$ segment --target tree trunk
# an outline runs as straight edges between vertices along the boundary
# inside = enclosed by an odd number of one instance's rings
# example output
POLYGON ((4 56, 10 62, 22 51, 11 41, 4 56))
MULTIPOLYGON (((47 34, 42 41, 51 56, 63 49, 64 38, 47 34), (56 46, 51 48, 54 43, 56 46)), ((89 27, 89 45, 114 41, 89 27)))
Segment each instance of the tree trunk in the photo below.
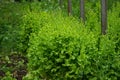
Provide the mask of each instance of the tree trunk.
POLYGON ((80 16, 83 22, 85 21, 85 8, 84 5, 85 7, 84 3, 85 4, 84 0, 80 0, 80 16))
POLYGON ((68 15, 70 16, 72 13, 72 5, 71 0, 68 0, 68 15))
POLYGON ((104 36, 106 34, 107 26, 107 0, 101 0, 101 32, 104 36))

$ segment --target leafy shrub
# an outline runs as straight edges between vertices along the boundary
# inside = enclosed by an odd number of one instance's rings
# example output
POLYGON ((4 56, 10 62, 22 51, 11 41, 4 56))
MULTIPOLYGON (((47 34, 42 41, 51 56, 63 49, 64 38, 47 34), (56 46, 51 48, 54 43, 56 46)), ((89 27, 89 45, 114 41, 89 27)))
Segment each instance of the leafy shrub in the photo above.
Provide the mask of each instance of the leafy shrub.
MULTIPOLYGON (((99 36, 101 33, 101 25, 100 21, 101 23, 100 15, 101 17, 100 10, 100 1, 99 1, 95 3, 91 3, 93 2, 90 3, 90 2, 86 3, 85 10, 86 10, 85 15, 86 18, 85 25, 90 32, 92 31, 93 32, 99 36)), ((92 1, 94 2, 94 0, 92 1)))
POLYGON ((120 5, 119 6, 120 2, 115 5, 113 5, 112 11, 111 9, 108 13, 108 34, 110 38, 114 43, 115 41, 116 47, 115 49, 117 50, 115 51, 120 53, 120 32, 119 34, 120 30, 119 26, 120 28, 120 22, 119 24, 120 18, 120 13, 119 9, 120 5))
POLYGON ((98 80, 96 79, 104 80, 108 80, 108 79, 112 80, 116 80, 120 78, 119 73, 120 75, 119 70, 120 70, 118 66, 120 66, 119 57, 120 57, 118 53, 115 52, 115 42, 114 42, 111 40, 109 40, 108 36, 101 36, 100 40, 99 49, 97 52, 98 53, 91 53, 93 54, 89 55, 89 59, 88 61, 92 64, 90 64, 87 66, 86 67, 84 71, 85 71, 85 76, 88 80, 89 79, 94 80, 92 79, 98 80), (87 74, 86 72, 87 70, 88 72, 87 74))
MULTIPOLYGON (((118 7, 119 7, 119 3, 115 3, 118 4, 112 8, 108 13, 108 33, 109 34, 100 36, 100 17, 99 19, 100 14, 98 13, 100 8, 100 5, 96 5, 99 3, 97 3, 92 6, 98 6, 94 8, 96 9, 92 9, 88 7, 86 18, 87 20, 84 25, 72 17, 68 17, 70 18, 64 16, 60 13, 54 12, 49 13, 45 12, 38 12, 39 8, 38 7, 34 10, 29 10, 36 8, 32 5, 36 5, 34 4, 27 6, 29 5, 27 5, 25 11, 26 9, 27 13, 25 16, 24 13, 24 9, 22 14, 11 13, 7 16, 3 17, 0 18, 0 31, 0 47, 8 47, 5 49, 13 49, 17 47, 23 51, 25 54, 27 51, 27 56, 29 60, 28 67, 28 73, 26 77, 24 77, 24 80, 37 80, 42 79, 51 80, 79 80, 77 79, 84 80, 115 80, 119 80, 120 78, 120 43, 120 37, 119 39, 120 33, 119 35, 120 29, 119 27, 120 25, 119 21, 120 17, 120 13, 118 7), (23 15, 22 20, 20 17, 23 15)), ((4 77, 6 79, 12 79, 11 75, 7 74, 9 75, 4 77)), ((91 6, 92 4, 88 5, 86 6, 91 6)), ((11 11, 13 7, 9 10, 11 11)), ((3 14, 2 12, 1 17, 3 14)))
POLYGON ((20 46, 22 50, 22 52, 26 53, 27 47, 28 49, 29 38, 33 32, 34 33, 37 35, 41 28, 44 27, 47 22, 49 18, 49 16, 45 13, 47 12, 40 12, 42 13, 34 12, 29 12, 29 13, 23 16, 21 25, 20 26, 22 30, 21 31, 21 42, 20 40, 21 46, 20 46))
MULTIPOLYGON (((30 34, 29 39, 30 39, 28 45, 29 46, 27 56, 29 60, 28 67, 28 75, 23 79, 27 80, 31 80, 33 79, 40 80, 38 79, 57 80, 64 80, 75 79, 73 80, 83 79, 88 80, 86 79, 94 80, 92 79, 97 80, 97 79, 102 80, 106 80, 110 79, 111 80, 115 80, 120 79, 120 73, 119 68, 120 64, 119 51, 116 52, 116 40, 112 39, 115 38, 109 35, 112 31, 110 33, 110 29, 108 32, 108 35, 98 35, 100 34, 100 30, 96 28, 99 23, 94 25, 95 26, 93 29, 85 27, 84 25, 73 18, 64 17, 60 14, 56 13, 52 14, 48 13, 49 16, 47 22, 43 23, 44 26, 39 29, 36 34, 35 32, 30 34)), ((91 24, 91 21, 88 21, 87 24, 91 24)), ((35 21, 37 25, 38 24, 34 19, 33 24, 35 21)), ((34 14, 30 14, 34 16, 36 15, 34 14)), ((44 20, 44 18, 41 18, 42 19, 44 20)), ((37 16, 38 17, 40 18, 41 17, 37 16)), ((92 22, 95 23, 95 21, 92 22)), ((93 16, 94 17, 97 15, 93 16)))
MULTIPOLYGON (((30 69, 34 68, 33 72, 34 75, 35 74, 39 77, 39 76, 43 78, 54 78, 52 79, 59 77, 62 79, 64 75, 65 74, 61 75, 60 74, 65 72, 63 71, 68 69, 67 68, 64 62, 65 61, 69 60, 69 56, 72 56, 73 53, 70 51, 74 51, 72 49, 72 47, 74 47, 76 43, 74 42, 72 44, 72 41, 77 41, 76 39, 74 40, 74 36, 75 38, 78 34, 78 30, 75 28, 76 29, 72 32, 71 33, 72 29, 71 25, 70 25, 66 23, 71 23, 67 20, 64 20, 64 18, 60 18, 60 16, 56 18, 57 17, 52 16, 51 19, 52 20, 49 20, 43 28, 40 29, 42 30, 37 33, 39 34, 32 34, 32 36, 30 38, 30 47, 28 51, 28 54, 29 60, 32 56, 33 60, 30 60, 29 67, 30 69), (41 55, 37 57, 41 60, 35 59, 37 55, 41 55), (34 54, 34 51, 38 52, 36 53, 38 54, 34 54), (64 68, 60 69, 62 65, 63 67, 64 68), (34 64, 32 62, 36 63, 33 65, 30 64, 34 64), (53 73, 57 73, 57 74, 56 75, 53 73), (33 52, 33 48, 35 49, 33 52), (39 73, 36 74, 36 71, 37 72, 39 73), (74 35, 75 33, 76 35, 76 36, 74 35), (33 44, 35 43, 36 45, 33 44), (49 59, 50 61, 47 60, 49 59), (37 65, 35 64, 38 63, 37 65), (71 48, 70 46, 71 44, 71 48), (39 60, 39 64, 38 62, 39 60), (63 65, 64 63, 64 67, 63 65), (60 72, 58 73, 56 72, 60 72), (35 61, 37 62, 34 62, 35 61), (47 66, 48 65, 50 66, 47 66)), ((76 53, 80 50, 76 51, 75 50, 76 53)), ((75 55, 77 56, 79 53, 75 55)), ((68 65, 69 67, 69 63, 68 61, 68 65)), ((71 63, 71 58, 70 61, 71 63)), ((79 48, 79 45, 78 46, 79 48)), ((74 56, 73 57, 74 59, 74 56)))

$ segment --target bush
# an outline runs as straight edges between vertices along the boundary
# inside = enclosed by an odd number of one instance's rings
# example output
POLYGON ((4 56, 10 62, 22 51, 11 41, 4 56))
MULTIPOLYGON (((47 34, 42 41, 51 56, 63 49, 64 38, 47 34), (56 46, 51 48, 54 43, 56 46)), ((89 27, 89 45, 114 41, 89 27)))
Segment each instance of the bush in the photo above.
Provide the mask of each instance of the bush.
MULTIPOLYGON (((106 35, 100 35, 100 15, 97 11, 101 10, 100 9, 100 5, 96 5, 100 2, 97 3, 92 6, 98 6, 94 9, 91 9, 87 8, 86 16, 87 22, 86 20, 85 25, 74 18, 70 16, 71 17, 66 17, 61 14, 62 13, 56 12, 51 12, 45 11, 47 12, 40 11, 39 13, 39 7, 37 6, 35 7, 31 5, 36 5, 36 2, 35 4, 27 5, 25 7, 25 13, 24 10, 18 14, 14 13, 14 9, 11 9, 16 7, 15 5, 11 7, 10 6, 10 11, 13 10, 10 14, 6 16, 7 13, 3 15, 6 10, 3 9, 3 13, 2 12, 2 8, 0 8, 1 12, 0 16, 2 16, 0 19, 0 35, 0 48, 5 49, 11 50, 12 49, 18 51, 18 49, 23 50, 20 52, 27 53, 27 57, 29 61, 28 66, 28 73, 26 77, 24 77, 24 80, 37 80, 41 79, 52 80, 86 80, 119 80, 120 78, 120 37, 119 39, 120 33, 119 35, 120 29, 119 27, 120 25, 119 21, 120 17, 120 13, 118 7, 119 7, 119 3, 115 3, 118 5, 112 7, 114 8, 108 12, 108 34, 106 35)), ((2 79, 14 79, 9 74, 2 79)), ((91 5, 93 4, 88 4, 87 7, 91 5)), ((20 6, 18 8, 22 9, 20 6)), ((16 12, 20 9, 16 10, 15 8, 16 12)), ((51 7, 48 8, 52 9, 51 7)))
MULTIPOLYGON (((33 76, 38 77, 50 79, 54 79, 58 78, 63 79, 66 77, 66 79, 71 77, 70 75, 71 73, 75 73, 75 70, 77 69, 76 65, 80 66, 79 65, 78 63, 74 64, 75 61, 77 61, 77 58, 80 53, 80 49, 78 49, 82 46, 79 44, 80 32, 79 32, 81 27, 79 26, 78 22, 73 19, 70 22, 68 18, 64 18, 61 16, 53 17, 56 15, 52 15, 54 16, 51 16, 51 21, 49 18, 49 20, 44 27, 41 28, 41 31, 38 32, 38 34, 32 34, 32 36, 30 38, 30 47, 28 51, 28 54, 29 62, 28 66, 31 71, 31 69, 33 70, 32 72, 33 76), (72 72, 72 70, 69 70, 73 68, 75 68, 72 72), (71 23, 74 22, 75 24, 71 23), (71 26, 75 25, 74 26, 74 27, 71 26), (76 50, 74 49, 77 48, 76 50), (32 60, 31 58, 32 56, 32 60), (34 61, 34 65, 33 63, 34 61)), ((79 75, 75 74, 77 75, 72 75, 73 77, 73 79, 77 77, 79 75)), ((81 35, 83 35, 82 33, 81 35)), ((83 30, 84 32, 84 29, 83 30)))
POLYGON ((119 53, 120 53, 120 32, 119 34, 120 30, 120 27, 119 29, 120 25, 120 21, 119 23, 120 19, 120 11, 118 10, 120 6, 119 3, 120 5, 120 2, 118 3, 117 4, 113 6, 112 11, 111 9, 108 13, 108 34, 110 38, 114 43, 115 41, 116 46, 115 51, 119 53))
POLYGON ((39 12, 41 13, 35 12, 29 12, 29 13, 23 16, 21 26, 20 24, 21 30, 21 37, 20 35, 21 39, 20 41, 21 45, 20 48, 24 54, 25 53, 26 53, 27 48, 28 50, 28 45, 31 34, 35 33, 37 35, 39 31, 40 31, 42 27, 44 27, 47 22, 49 18, 49 16, 45 13, 47 12, 39 12))
MULTIPOLYGON (((64 17, 60 14, 56 13, 51 14, 50 12, 48 15, 47 21, 43 24, 44 26, 40 28, 41 29, 36 32, 38 33, 32 33, 29 37, 29 45, 27 56, 29 60, 28 67, 28 74, 24 79, 26 80, 30 80, 34 79, 39 80, 39 79, 56 80, 67 80, 72 79, 76 80, 80 79, 88 80, 86 79, 95 80, 99 79, 102 80, 106 80, 110 79, 111 80, 115 80, 120 79, 120 73, 119 68, 120 64, 119 51, 115 51, 116 46, 116 42, 114 42, 112 36, 109 35, 111 31, 108 31, 108 35, 99 35, 101 31, 95 27, 99 24, 94 24, 95 28, 91 32, 90 28, 86 28, 83 24, 79 22, 75 19, 71 17, 64 17), (93 31, 95 30, 99 30, 99 31, 93 31)), ((37 24, 38 24, 35 19, 32 24, 35 22, 37 24)), ((32 16, 36 16, 33 12, 32 16)), ((45 16, 44 18, 40 19, 44 20, 45 16)), ((89 24, 89 20, 88 23, 86 24, 89 24)), ((37 18, 39 17, 40 18, 38 15, 37 18)), ((94 20, 93 23, 95 23, 94 20)))

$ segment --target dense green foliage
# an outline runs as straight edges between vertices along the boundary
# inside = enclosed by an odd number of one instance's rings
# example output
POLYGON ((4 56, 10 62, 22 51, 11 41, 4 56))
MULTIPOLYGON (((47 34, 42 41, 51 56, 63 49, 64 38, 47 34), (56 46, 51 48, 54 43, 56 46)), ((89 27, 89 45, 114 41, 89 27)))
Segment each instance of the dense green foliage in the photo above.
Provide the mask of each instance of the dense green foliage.
MULTIPOLYGON (((0 4, 0 52, 0 57, 2 61, 8 61, 5 63, 12 63, 7 55, 11 55, 14 51, 15 53, 19 52, 19 56, 24 55, 28 61, 27 69, 28 73, 22 80, 41 80, 39 79, 48 80, 119 80, 120 78, 120 27, 120 9, 119 11, 120 4, 118 1, 110 7, 108 11, 108 27, 106 35, 101 35, 101 25, 100 20, 101 22, 100 11, 100 2, 94 0, 86 1, 86 19, 85 24, 81 23, 83 22, 74 16, 79 16, 79 6, 76 6, 80 3, 73 1, 73 16, 67 16, 66 17, 67 1, 62 4, 64 4, 61 11, 59 4, 54 4, 58 2, 52 1, 45 2, 48 0, 41 0, 41 2, 37 3, 36 2, 32 3, 4 3, 0 4)), ((14 69, 8 68, 6 64, 0 66, 0 72, 3 68, 6 74, 7 75, 0 79, 5 80, 14 80, 15 78, 11 73, 14 69)), ((18 59, 18 69, 23 65, 24 61, 18 59)))
POLYGON ((8 52, 12 50, 13 51, 19 50, 18 49, 20 37, 20 28, 19 26, 21 22, 21 18, 25 13, 26 15, 28 8, 29 10, 29 6, 27 5, 22 6, 22 4, 6 3, 0 3, 0 51, 4 52, 8 52))
MULTIPOLYGON (((28 69, 29 73, 28 74, 25 78, 26 80, 28 79, 32 80, 33 79, 39 80, 40 79, 47 79, 57 80, 55 79, 62 80, 76 80, 80 79, 81 80, 83 79, 88 80, 88 79, 93 80, 98 80, 96 79, 104 80, 108 80, 108 79, 112 80, 116 80, 120 79, 120 67, 120 50, 119 39, 120 41, 119 35, 120 37, 119 32, 120 28, 117 27, 120 26, 119 19, 120 19, 119 14, 120 12, 116 10, 120 7, 118 5, 112 9, 109 13, 108 18, 109 16, 108 22, 109 20, 108 34, 106 35, 100 35, 100 25, 98 17, 98 12, 94 13, 94 11, 90 9, 90 13, 87 16, 88 20, 86 23, 86 27, 75 19, 70 17, 70 18, 66 17, 66 19, 63 15, 56 13, 48 13, 49 17, 47 17, 48 21, 44 23, 44 19, 43 23, 44 27, 40 28, 40 29, 37 33, 33 33, 30 35, 30 39, 27 57, 29 58, 28 69), (113 21, 116 20, 115 22, 113 21)), ((44 18, 38 17, 37 21, 44 18)), ((33 15, 37 17, 34 13, 30 13, 33 15)))
POLYGON ((36 33, 37 34, 40 29, 44 26, 45 26, 45 24, 47 21, 49 16, 45 13, 43 12, 37 13, 33 13, 33 15, 30 11, 28 14, 23 16, 22 24, 20 26, 22 30, 21 31, 21 41, 20 39, 21 44, 21 48, 22 52, 26 53, 26 51, 28 47, 30 37, 32 33, 36 33))

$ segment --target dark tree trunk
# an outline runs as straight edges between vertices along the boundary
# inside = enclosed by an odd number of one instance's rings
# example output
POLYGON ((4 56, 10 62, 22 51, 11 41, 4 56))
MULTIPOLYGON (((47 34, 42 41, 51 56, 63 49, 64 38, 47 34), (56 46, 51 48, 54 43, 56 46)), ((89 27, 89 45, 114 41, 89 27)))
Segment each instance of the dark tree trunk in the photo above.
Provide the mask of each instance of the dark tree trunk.
POLYGON ((70 16, 72 13, 72 5, 71 0, 68 0, 68 15, 70 16))
POLYGON ((84 5, 85 7, 84 3, 85 4, 84 0, 80 0, 80 17, 83 21, 84 23, 85 19, 85 8, 84 5))
POLYGON ((101 32, 104 36, 106 34, 107 26, 107 0, 101 0, 101 32))

